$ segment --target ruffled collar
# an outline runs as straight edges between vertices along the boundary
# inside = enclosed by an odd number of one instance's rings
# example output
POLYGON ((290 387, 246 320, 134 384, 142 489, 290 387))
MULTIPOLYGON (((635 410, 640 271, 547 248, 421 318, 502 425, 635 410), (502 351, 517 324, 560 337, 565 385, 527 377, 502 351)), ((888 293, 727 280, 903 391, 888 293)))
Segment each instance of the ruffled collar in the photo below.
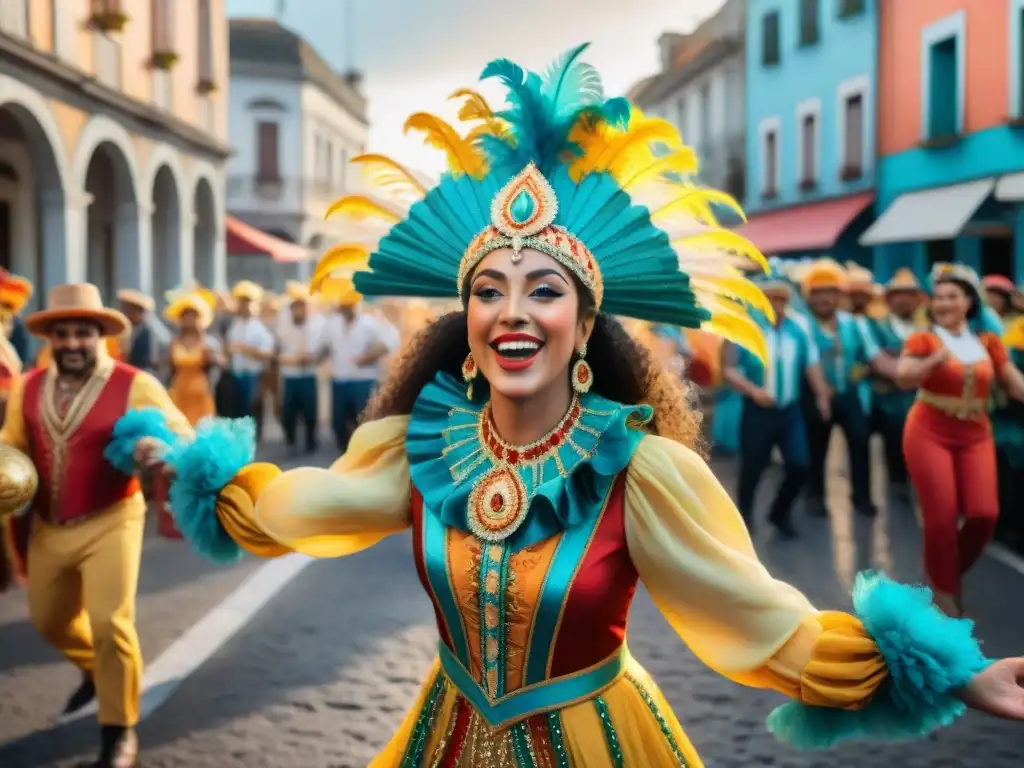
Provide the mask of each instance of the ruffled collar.
POLYGON ((581 395, 556 429, 540 441, 525 447, 508 446, 490 429, 487 405, 467 400, 463 384, 444 372, 421 391, 412 413, 406 442, 412 482, 424 499, 425 508, 448 526, 471 532, 470 503, 481 503, 479 493, 473 494, 482 481, 505 469, 515 474, 521 483, 512 483, 523 491, 529 507, 521 525, 506 541, 516 550, 580 524, 597 515, 616 475, 627 466, 654 412, 650 406, 624 406, 594 394, 581 395))

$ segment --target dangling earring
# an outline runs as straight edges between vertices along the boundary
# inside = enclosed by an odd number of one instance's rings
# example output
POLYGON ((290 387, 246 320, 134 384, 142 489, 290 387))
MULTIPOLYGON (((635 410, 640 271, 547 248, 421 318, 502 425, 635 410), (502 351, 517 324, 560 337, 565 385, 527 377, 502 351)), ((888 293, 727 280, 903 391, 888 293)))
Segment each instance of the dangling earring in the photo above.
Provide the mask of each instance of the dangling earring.
POLYGON ((573 390, 578 394, 584 394, 590 391, 593 381, 593 370, 585 358, 587 350, 585 343, 578 353, 578 358, 573 365, 571 373, 571 381, 573 390))
POLYGON ((464 360, 461 371, 463 379, 468 384, 466 394, 468 400, 473 400, 473 383, 478 373, 478 369, 475 360, 470 352, 464 360))

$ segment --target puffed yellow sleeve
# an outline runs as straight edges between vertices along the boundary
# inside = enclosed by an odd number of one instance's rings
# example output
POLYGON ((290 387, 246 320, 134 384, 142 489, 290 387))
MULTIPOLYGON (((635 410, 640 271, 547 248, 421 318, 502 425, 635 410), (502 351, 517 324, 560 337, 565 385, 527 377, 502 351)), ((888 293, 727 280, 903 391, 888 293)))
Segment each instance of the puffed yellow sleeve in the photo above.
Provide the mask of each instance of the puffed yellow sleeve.
POLYGON ((257 555, 272 556, 292 551, 318 557, 338 557, 368 548, 390 534, 405 530, 410 524, 411 481, 405 451, 405 437, 409 420, 407 416, 394 416, 362 424, 354 433, 347 452, 329 468, 301 468, 283 472, 268 464, 253 464, 243 469, 220 493, 217 500, 216 513, 221 526, 240 546, 257 555))
POLYGON ((163 385, 150 373, 143 371, 138 371, 134 376, 129 394, 129 409, 140 409, 155 408, 162 413, 170 430, 179 437, 190 438, 195 434, 188 420, 174 404, 163 385))
POLYGON ((22 406, 25 377, 17 377, 13 382, 8 395, 3 425, 0 431, 0 443, 27 453, 29 448, 22 406))
POLYGON ((819 613, 796 588, 773 578, 759 561, 743 521, 727 493, 701 457, 681 444, 654 435, 642 438, 627 472, 625 533, 631 557, 644 584, 675 631, 705 664, 736 681, 754 687, 772 688, 809 705, 848 708, 864 706, 887 675, 884 657, 856 617, 841 613, 819 613))

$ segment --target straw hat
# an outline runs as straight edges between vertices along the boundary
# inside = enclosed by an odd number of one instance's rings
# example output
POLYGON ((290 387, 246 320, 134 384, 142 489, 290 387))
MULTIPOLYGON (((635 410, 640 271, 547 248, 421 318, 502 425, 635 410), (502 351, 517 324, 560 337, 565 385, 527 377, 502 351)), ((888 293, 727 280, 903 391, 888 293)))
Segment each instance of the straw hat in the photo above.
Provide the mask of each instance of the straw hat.
POLYGON ((165 318, 176 325, 180 322, 182 314, 187 311, 193 311, 198 315, 197 324, 202 329, 208 328, 213 319, 213 310, 208 299, 199 292, 191 292, 180 296, 165 309, 165 318))
POLYGON ((264 293, 262 288, 254 282, 247 280, 242 280, 233 287, 231 293, 232 298, 239 300, 249 300, 255 302, 261 301, 264 293))
POLYGON ((886 284, 885 289, 886 293, 902 291, 918 292, 922 290, 920 283, 914 274, 909 268, 904 267, 897 270, 886 284))
POLYGON ((808 266, 801 274, 800 280, 803 291, 807 293, 820 289, 828 289, 845 290, 847 283, 847 274, 840 264, 831 259, 821 259, 808 266))
POLYGON ((321 287, 321 293, 328 302, 334 306, 345 307, 354 307, 362 301, 362 295, 355 289, 353 281, 349 278, 333 277, 321 287))
POLYGON ((120 302, 140 308, 148 312, 154 311, 155 307, 155 303, 152 297, 139 291, 131 289, 122 289, 117 292, 116 297, 120 302))
POLYGON ((303 283, 293 280, 286 281, 285 294, 291 303, 300 302, 308 302, 311 298, 309 287, 303 283))
POLYGON ((876 293, 873 273, 869 270, 855 263, 848 262, 846 266, 847 278, 847 290, 851 293, 855 293, 873 295, 876 293))
POLYGON ((46 309, 31 313, 25 320, 26 329, 34 335, 43 336, 49 335, 53 323, 66 320, 90 320, 98 323, 104 336, 117 336, 128 331, 131 323, 120 311, 104 307, 99 289, 91 283, 78 283, 56 286, 50 291, 46 309))

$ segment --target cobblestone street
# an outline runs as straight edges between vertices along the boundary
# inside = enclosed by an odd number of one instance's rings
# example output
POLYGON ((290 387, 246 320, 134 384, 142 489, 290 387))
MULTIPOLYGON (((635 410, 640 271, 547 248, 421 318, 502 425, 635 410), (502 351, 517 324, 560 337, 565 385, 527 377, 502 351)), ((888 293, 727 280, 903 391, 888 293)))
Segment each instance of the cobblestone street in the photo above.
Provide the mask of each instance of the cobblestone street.
MULTIPOLYGON (((414 696, 434 652, 436 638, 431 610, 415 578, 409 536, 399 536, 345 560, 314 563, 303 571, 140 726, 146 768, 362 768, 388 739, 414 696)), ((1024 728, 972 715, 927 742, 900 746, 856 745, 825 753, 798 753, 775 742, 764 730, 763 719, 782 699, 777 694, 741 688, 706 669, 682 646, 642 590, 632 612, 629 648, 651 670, 710 767, 843 768, 1019 768, 1024 728)), ((24 615, 22 594, 0 598, 0 742, 0 765, 4 768, 69 768, 92 754, 97 730, 90 718, 45 730, 75 682, 75 673, 35 636, 24 615)), ((899 579, 919 579, 919 534, 912 509, 898 508, 874 521, 850 519, 838 501, 831 520, 800 520, 802 535, 796 542, 779 541, 768 531, 757 532, 758 551, 774 574, 799 586, 820 607, 848 608, 848 583, 856 569, 885 566, 899 579)), ((162 542, 146 554, 139 616, 148 660, 262 564, 250 560, 224 571, 200 563, 178 542, 162 542)), ((1024 652, 1024 618, 1019 610, 1024 574, 986 557, 969 577, 966 600, 990 657, 1024 652)), ((734 469, 730 461, 717 461, 716 470, 730 488, 734 469)))

